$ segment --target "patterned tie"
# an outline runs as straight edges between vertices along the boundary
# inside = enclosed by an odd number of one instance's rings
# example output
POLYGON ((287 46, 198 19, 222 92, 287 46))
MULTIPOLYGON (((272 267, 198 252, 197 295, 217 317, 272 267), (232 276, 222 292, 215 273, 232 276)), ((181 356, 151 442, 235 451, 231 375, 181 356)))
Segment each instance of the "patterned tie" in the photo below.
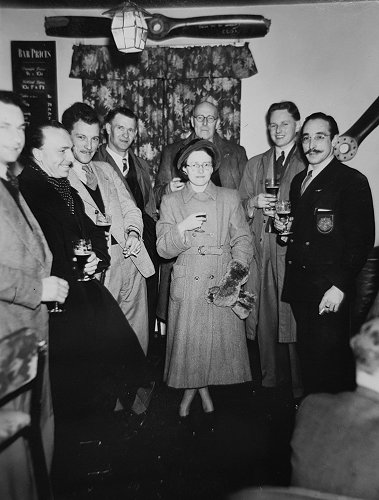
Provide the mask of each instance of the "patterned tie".
POLYGON ((129 170, 129 168, 128 157, 124 157, 122 158, 123 168, 123 173, 125 177, 128 174, 129 170))
POLYGON ((14 175, 8 168, 6 174, 7 180, 14 190, 14 191, 18 193, 19 191, 19 184, 17 176, 14 175))
POLYGON ((304 179, 301 186, 301 197, 310 183, 312 179, 312 176, 313 170, 309 170, 306 177, 304 179))
POLYGON ((96 190, 97 186, 97 180, 96 176, 93 171, 90 165, 86 164, 88 165, 82 165, 82 168, 86 175, 87 181, 86 185, 92 190, 96 190))

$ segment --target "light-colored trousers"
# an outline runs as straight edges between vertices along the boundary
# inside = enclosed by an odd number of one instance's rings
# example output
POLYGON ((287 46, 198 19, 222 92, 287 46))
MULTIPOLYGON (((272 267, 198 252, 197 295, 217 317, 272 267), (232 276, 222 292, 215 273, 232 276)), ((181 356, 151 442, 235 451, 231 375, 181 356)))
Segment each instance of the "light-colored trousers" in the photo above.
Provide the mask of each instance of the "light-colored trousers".
POLYGON ((125 258, 122 252, 122 248, 117 244, 110 246, 111 261, 111 265, 107 273, 109 273, 109 279, 105 282, 107 287, 119 305, 131 326, 135 332, 145 354, 147 353, 149 336, 148 329, 148 315, 147 294, 146 281, 130 258, 125 258))

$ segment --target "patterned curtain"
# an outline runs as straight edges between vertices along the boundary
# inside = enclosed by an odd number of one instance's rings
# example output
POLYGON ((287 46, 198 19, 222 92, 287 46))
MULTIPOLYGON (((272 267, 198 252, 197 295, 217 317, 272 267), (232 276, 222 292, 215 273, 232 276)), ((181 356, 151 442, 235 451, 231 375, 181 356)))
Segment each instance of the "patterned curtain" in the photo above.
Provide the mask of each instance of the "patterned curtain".
POLYGON ((130 108, 139 118, 139 132, 135 146, 136 153, 148 161, 152 167, 152 177, 158 167, 160 151, 166 145, 190 134, 190 117, 194 104, 204 99, 217 105, 221 120, 219 134, 227 139, 239 142, 240 122, 240 104, 241 90, 240 79, 254 75, 257 71, 248 44, 242 47, 229 46, 177 48, 161 47, 149 47, 139 54, 123 54, 111 46, 98 46, 84 45, 74 46, 70 77, 82 78, 83 92, 83 100, 95 108, 100 116, 104 117, 108 111, 120 105, 130 108))

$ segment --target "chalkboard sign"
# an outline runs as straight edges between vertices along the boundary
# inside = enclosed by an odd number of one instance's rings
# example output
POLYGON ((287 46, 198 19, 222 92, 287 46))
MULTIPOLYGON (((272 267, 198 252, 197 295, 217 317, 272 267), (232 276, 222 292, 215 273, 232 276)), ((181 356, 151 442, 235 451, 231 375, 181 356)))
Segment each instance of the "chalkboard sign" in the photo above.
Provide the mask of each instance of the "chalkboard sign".
POLYGON ((25 119, 28 124, 37 124, 57 118, 57 93, 56 70, 56 50, 55 41, 36 42, 22 41, 11 41, 13 90, 21 96, 27 105, 27 109, 25 113, 25 119))

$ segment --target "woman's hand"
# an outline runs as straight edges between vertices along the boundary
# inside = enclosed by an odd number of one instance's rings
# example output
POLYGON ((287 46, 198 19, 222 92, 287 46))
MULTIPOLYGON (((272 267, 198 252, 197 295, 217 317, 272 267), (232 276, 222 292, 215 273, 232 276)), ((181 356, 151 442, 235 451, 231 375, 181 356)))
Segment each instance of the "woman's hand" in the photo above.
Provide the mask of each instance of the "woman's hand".
POLYGON ((178 224, 178 229, 181 234, 184 234, 185 231, 190 231, 200 227, 202 223, 206 221, 206 215, 204 211, 200 212, 194 213, 190 215, 178 224))
POLYGON ((179 190, 183 189, 184 185, 185 185, 181 178, 177 177, 174 177, 170 182, 169 184, 171 192, 179 191, 179 190))
POLYGON ((91 275, 95 274, 97 267, 98 264, 100 260, 96 255, 95 252, 92 251, 87 260, 87 262, 85 266, 84 267, 84 272, 89 275, 91 275))

